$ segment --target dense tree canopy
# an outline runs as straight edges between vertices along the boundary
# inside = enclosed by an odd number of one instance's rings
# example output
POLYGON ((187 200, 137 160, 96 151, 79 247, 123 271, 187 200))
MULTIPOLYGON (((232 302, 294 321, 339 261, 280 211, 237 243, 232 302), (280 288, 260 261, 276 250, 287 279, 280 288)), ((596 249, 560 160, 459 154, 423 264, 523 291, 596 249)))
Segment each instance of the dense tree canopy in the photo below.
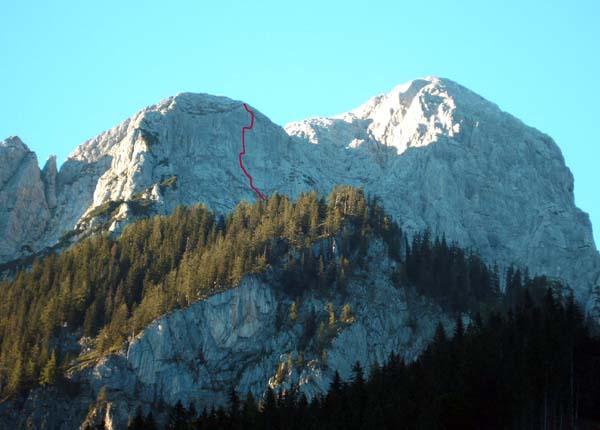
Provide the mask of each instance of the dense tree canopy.
POLYGON ((348 258, 360 259, 371 235, 388 238, 390 244, 400 243, 401 232, 383 212, 376 200, 368 200, 360 189, 340 187, 333 190, 327 201, 314 193, 303 194, 295 202, 276 194, 267 200, 253 204, 241 203, 226 217, 218 216, 201 205, 190 208, 179 207, 169 216, 139 220, 126 228, 116 240, 105 233, 80 242, 59 255, 50 255, 35 261, 30 269, 18 271, 12 280, 0 282, 0 393, 10 394, 39 383, 48 384, 55 382, 65 365, 73 360, 79 351, 68 342, 70 333, 91 338, 91 360, 101 353, 119 348, 125 340, 162 314, 238 284, 244 275, 264 273, 268 267, 282 267, 282 285, 291 293, 300 289, 342 283, 349 273, 348 258), (337 238, 339 259, 332 258, 332 238, 337 238), (311 245, 321 242, 322 252, 317 257, 311 245))
MULTIPOLYGON (((337 373, 327 393, 310 401, 293 389, 276 395, 269 389, 259 405, 251 395, 243 402, 232 402, 228 408, 203 410, 200 414, 179 404, 170 413, 166 428, 211 430, 224 429, 240 430, 263 429, 315 430, 444 429, 476 430, 483 429, 558 429, 597 428, 585 424, 600 421, 600 340, 590 336, 584 324, 581 311, 571 299, 558 300, 548 288, 538 304, 533 302, 529 289, 520 289, 514 313, 491 313, 485 321, 477 314, 466 329, 460 319, 453 333, 446 333, 440 325, 433 341, 416 362, 406 363, 394 353, 384 366, 370 368, 368 379, 359 362, 355 364, 351 380, 343 382, 337 373)), ((143 418, 139 426, 131 429, 145 428, 143 418)))

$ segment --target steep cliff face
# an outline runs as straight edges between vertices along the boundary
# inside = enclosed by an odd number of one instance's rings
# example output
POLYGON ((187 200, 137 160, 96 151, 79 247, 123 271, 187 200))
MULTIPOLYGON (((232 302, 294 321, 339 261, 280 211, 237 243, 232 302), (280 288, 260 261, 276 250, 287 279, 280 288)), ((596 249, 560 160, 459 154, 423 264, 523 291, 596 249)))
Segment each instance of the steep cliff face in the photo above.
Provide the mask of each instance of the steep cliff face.
POLYGON ((17 137, 12 137, 0 142, 0 261, 6 260, 16 255, 26 255, 31 253, 35 250, 37 242, 42 238, 51 215, 45 193, 45 187, 35 154, 17 137))
POLYGON ((501 266, 513 263, 527 266, 532 272, 556 277, 568 282, 574 288, 579 299, 585 301, 590 293, 590 287, 599 284, 600 259, 594 243, 589 217, 574 205, 572 174, 566 166, 560 150, 551 138, 523 123, 467 89, 449 80, 427 77, 398 87, 389 94, 378 96, 353 111, 331 118, 315 118, 286 125, 286 132, 319 145, 346 148, 346 154, 362 147, 380 161, 381 169, 364 183, 366 190, 380 196, 387 210, 396 216, 408 232, 429 228, 479 252, 491 262, 498 262, 501 266))
POLYGON ((387 259, 382 243, 375 243, 371 250, 372 263, 366 271, 351 282, 345 291, 331 291, 326 294, 313 291, 296 300, 298 316, 292 320, 289 310, 293 300, 276 283, 251 277, 244 279, 239 287, 194 304, 187 309, 176 311, 156 320, 133 340, 123 353, 103 360, 87 375, 96 391, 105 386, 126 392, 145 402, 165 401, 171 405, 180 400, 185 403, 195 399, 203 405, 224 404, 232 386, 242 393, 250 391, 257 396, 263 395, 268 382, 272 387, 297 385, 310 396, 325 391, 336 369, 344 377, 349 377, 353 364, 358 360, 365 366, 385 362, 391 352, 397 351, 409 360, 414 359, 431 338, 438 321, 448 322, 437 307, 410 295, 408 290, 395 289, 390 279, 394 264, 387 259), (343 305, 350 305, 351 317, 344 322, 340 317, 343 305), (332 303, 336 324, 330 325, 328 303, 332 303), (318 333, 322 322, 328 330, 325 334, 318 333))
MULTIPOLYGON (((568 281, 581 301, 586 301, 594 288, 600 289, 600 258, 594 244, 589 217, 574 205, 573 178, 556 144, 546 135, 528 126, 464 87, 446 79, 424 78, 397 87, 388 94, 377 96, 353 111, 331 118, 314 118, 280 127, 252 107, 256 115, 254 127, 246 136, 248 149, 244 162, 263 195, 277 191, 294 197, 302 191, 317 190, 326 194, 334 184, 364 185, 366 191, 380 196, 386 209, 399 220, 408 233, 428 228, 479 252, 492 263, 526 265, 534 273, 543 273, 568 281)), ((41 175, 29 152, 13 140, 3 143, 2 195, 8 205, 0 217, 4 240, 0 250, 0 260, 7 260, 52 245, 73 229, 86 233, 102 227, 116 231, 136 216, 151 213, 167 213, 179 204, 202 202, 225 213, 241 200, 257 198, 237 164, 242 127, 251 121, 241 102, 203 94, 183 93, 145 109, 118 126, 79 146, 56 174, 51 160, 41 175)), ((587 309, 600 312, 591 301, 587 309)))
MULTIPOLYGON (((238 154, 241 150, 241 130, 251 119, 241 102, 211 95, 182 93, 143 110, 116 127, 79 146, 56 173, 55 160, 51 158, 43 171, 44 184, 38 179, 35 185, 27 184, 20 186, 33 196, 32 217, 39 223, 39 229, 31 232, 14 232, 12 241, 4 244, 0 261, 7 261, 25 255, 20 248, 27 243, 35 252, 55 244, 66 234, 74 230, 86 233, 103 224, 114 231, 137 215, 168 213, 180 204, 189 205, 202 202, 221 212, 227 212, 243 199, 252 200, 255 196, 239 166, 238 154), (41 193, 30 191, 36 185, 41 193), (45 212, 38 210, 37 206, 44 206, 45 212)), ((295 196, 311 188, 316 179, 307 176, 312 157, 307 157, 284 131, 253 108, 256 116, 254 128, 248 133, 247 140, 250 150, 243 162, 266 194, 277 190, 281 193, 295 196)), ((19 200, 14 186, 5 191, 6 199, 19 200)), ((23 176, 31 176, 24 166, 16 170, 23 176)), ((14 165, 14 160, 8 158, 1 164, 14 165)), ((38 170, 34 176, 39 178, 40 172, 34 162, 30 167, 38 170)), ((1 215, 0 220, 8 220, 9 215, 1 215)), ((324 191, 334 182, 328 181, 324 191)))

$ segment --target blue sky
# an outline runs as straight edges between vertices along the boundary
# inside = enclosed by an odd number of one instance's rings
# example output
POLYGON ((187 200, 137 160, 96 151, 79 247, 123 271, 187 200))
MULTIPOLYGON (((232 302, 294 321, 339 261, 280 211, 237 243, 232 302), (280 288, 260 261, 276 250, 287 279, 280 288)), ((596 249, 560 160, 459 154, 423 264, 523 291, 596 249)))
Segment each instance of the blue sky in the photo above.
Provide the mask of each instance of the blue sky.
POLYGON ((391 90, 395 85, 418 77, 430 75, 451 78, 498 104, 502 108, 555 138, 575 176, 576 202, 590 214, 595 228, 596 243, 600 245, 599 146, 597 129, 600 111, 600 2, 588 0, 556 1, 415 1, 345 2, 304 0, 300 2, 270 1, 144 1, 32 1, 2 0, 0 6, 0 138, 18 134, 38 155, 41 164, 51 154, 58 154, 59 164, 76 145, 127 118, 141 108, 181 91, 208 92, 247 101, 280 124, 314 115, 330 115, 349 110, 374 95, 391 90))

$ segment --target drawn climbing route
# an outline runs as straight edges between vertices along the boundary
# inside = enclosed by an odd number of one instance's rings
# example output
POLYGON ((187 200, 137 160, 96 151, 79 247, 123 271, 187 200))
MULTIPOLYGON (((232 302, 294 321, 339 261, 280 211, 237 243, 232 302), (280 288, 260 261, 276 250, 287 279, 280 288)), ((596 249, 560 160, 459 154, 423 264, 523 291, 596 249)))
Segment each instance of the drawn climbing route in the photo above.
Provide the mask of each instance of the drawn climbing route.
POLYGON ((243 157, 246 153, 245 140, 245 131, 253 129, 254 119, 254 114, 248 107, 246 103, 243 103, 244 107, 247 112, 251 115, 251 122, 250 126, 246 126, 242 127, 242 150, 239 154, 239 161, 240 167, 245 175, 249 180, 250 187, 252 188, 263 201, 265 198, 262 194, 253 184, 253 179, 252 177, 245 168, 243 164, 243 157))

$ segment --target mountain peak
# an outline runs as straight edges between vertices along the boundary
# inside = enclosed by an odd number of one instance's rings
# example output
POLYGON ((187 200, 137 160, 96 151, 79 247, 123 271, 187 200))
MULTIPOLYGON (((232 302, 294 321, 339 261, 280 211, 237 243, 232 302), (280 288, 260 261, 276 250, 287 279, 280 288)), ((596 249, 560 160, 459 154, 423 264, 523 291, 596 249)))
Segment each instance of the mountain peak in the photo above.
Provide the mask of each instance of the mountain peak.
POLYGON ((17 136, 10 136, 1 142, 0 141, 0 146, 11 149, 18 149, 28 151, 30 151, 26 144, 17 136))
POLYGON ((388 93, 375 96, 353 110, 328 118, 312 118, 284 126, 289 134, 304 138, 312 142, 326 144, 331 141, 336 146, 342 146, 349 148, 386 146, 395 149, 398 155, 410 147, 425 146, 437 140, 439 136, 454 137, 460 130, 460 122, 453 116, 459 100, 466 100, 464 104, 472 104, 471 99, 478 96, 450 80, 436 77, 427 77, 413 80, 395 87, 388 93))
POLYGON ((201 115, 213 113, 218 113, 228 111, 240 106, 242 102, 234 100, 224 96, 220 96, 203 93, 182 92, 163 100, 158 104, 147 109, 150 110, 156 110, 162 113, 166 110, 177 110, 193 114, 199 114, 201 115))

